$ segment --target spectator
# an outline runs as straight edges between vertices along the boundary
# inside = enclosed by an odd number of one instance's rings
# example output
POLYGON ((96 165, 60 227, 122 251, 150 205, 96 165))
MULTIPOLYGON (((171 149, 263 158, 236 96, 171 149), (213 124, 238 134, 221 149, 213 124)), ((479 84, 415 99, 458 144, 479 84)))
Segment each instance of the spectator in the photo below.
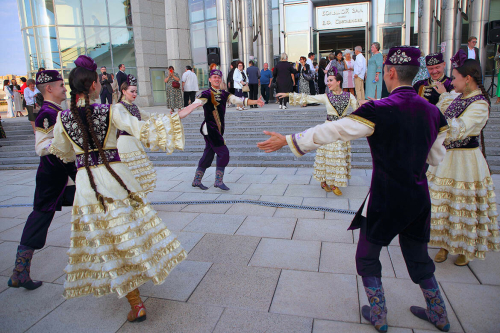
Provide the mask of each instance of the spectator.
POLYGON ((325 72, 324 72, 327 66, 327 60, 324 58, 322 58, 319 63, 318 72, 317 70, 318 76, 318 88, 319 94, 325 94, 326 90, 325 77, 326 76, 325 72))
MULTIPOLYGON (((302 56, 300 58, 300 64, 299 64, 297 69, 300 75, 299 78, 299 93, 301 94, 310 95, 310 86, 309 81, 311 81, 314 76, 311 72, 309 65, 307 63, 306 57, 302 56)), ((306 107, 308 103, 306 103, 302 105, 302 107, 306 107)))
POLYGON ((119 70, 116 75, 116 79, 118 84, 118 89, 120 90, 119 94, 121 94, 121 87, 123 83, 127 81, 127 74, 125 73, 126 67, 124 64, 120 64, 119 66, 119 70))
POLYGON ((264 63, 263 68, 260 73, 260 77, 261 93, 262 96, 265 101, 265 104, 268 104, 270 97, 270 88, 272 83, 273 75, 271 71, 270 71, 268 67, 268 63, 264 63))
POLYGON ((479 49, 475 46, 477 46, 477 37, 473 36, 469 36, 467 46, 461 47, 466 53, 468 55, 468 59, 473 59, 479 61, 479 49))
POLYGON ((12 78, 10 87, 13 94, 14 110, 16 114, 16 117, 23 117, 24 115, 22 114, 23 106, 23 102, 22 97, 20 93, 21 88, 17 83, 17 82, 14 78, 13 80, 12 78))
POLYGON ((364 80, 366 73, 366 60, 362 53, 362 46, 355 46, 355 53, 356 57, 354 67, 354 74, 355 86, 356 98, 359 104, 360 101, 365 99, 364 86, 364 80))
MULTIPOLYGON (((296 71, 292 63, 288 62, 288 57, 286 53, 282 53, 279 61, 274 68, 273 73, 273 77, 276 84, 276 93, 288 93, 293 92, 293 88, 295 84, 295 75, 296 71)), ((288 97, 279 99, 279 109, 285 109, 287 108, 286 104, 288 103, 288 97)))
MULTIPOLYGON (((314 52, 310 52, 306 61, 306 62, 309 66, 310 73, 314 75, 312 76, 315 77, 316 75, 316 73, 314 64, 315 54, 314 52)), ((312 95, 316 95, 316 88, 314 79, 309 81, 309 86, 310 94, 312 95)))
MULTIPOLYGON (((235 89, 235 95, 240 98, 243 97, 243 88, 244 86, 248 86, 248 79, 246 73, 244 69, 244 63, 241 61, 239 61, 235 70, 233 74, 233 77, 235 89)), ((237 110, 247 110, 243 107, 237 107, 237 110)))
POLYGON ((45 71, 45 68, 41 67, 38 69, 38 72, 45 71))
POLYGON ((172 112, 175 112, 175 108, 180 110, 183 106, 183 100, 179 74, 175 72, 173 66, 169 66, 169 70, 167 78, 165 78, 166 88, 166 100, 167 108, 171 109, 172 112))
POLYGON ((35 84, 35 80, 31 79, 29 79, 28 81, 27 79, 27 84, 28 88, 24 90, 24 95, 26 102, 26 106, 28 113, 28 119, 30 122, 33 128, 34 134, 35 132, 35 121, 38 114, 38 110, 40 106, 36 102, 35 94, 36 95, 40 93, 40 91, 36 88, 35 84))
MULTIPOLYGON (((257 66, 254 66, 254 62, 251 60, 247 69, 246 72, 248 76, 249 87, 250 89, 249 99, 256 100, 258 99, 258 89, 260 76, 260 72, 257 66)), ((258 105, 250 105, 250 108, 258 108, 258 105)))
MULTIPOLYGON (((330 53, 329 58, 330 58, 330 62, 325 70, 325 74, 333 67, 337 67, 337 73, 342 74, 344 70, 345 66, 343 58, 342 51, 338 50, 339 51, 335 51, 335 53, 330 53)), ((325 83, 326 85, 327 75, 325 75, 325 83)))
POLYGON ((343 89, 344 91, 348 91, 353 95, 355 95, 354 72, 354 61, 352 58, 352 52, 349 48, 344 51, 345 55, 344 63, 343 80, 343 89))
POLYGON ((380 99, 382 91, 382 83, 383 79, 381 75, 383 64, 383 57, 380 51, 380 43, 374 42, 371 47, 372 56, 368 62, 367 76, 366 83, 366 98, 380 99))
POLYGON ((7 117, 12 118, 16 117, 15 116, 14 110, 13 101, 14 96, 12 90, 9 85, 9 80, 4 80, 3 85, 3 89, 6 95, 8 109, 7 112, 7 117))
MULTIPOLYGON (((118 80, 115 80, 115 78, 113 74, 110 74, 113 81, 111 85, 113 90, 112 97, 112 103, 114 104, 118 102, 120 97, 119 87, 118 80)), ((117 75, 118 77, 118 72, 117 75)))
POLYGON ((99 80, 101 84, 101 88, 100 93, 101 104, 112 104, 112 99, 113 89, 111 85, 113 81, 110 75, 109 76, 107 75, 106 66, 102 66, 100 70, 101 70, 101 74, 99 74, 99 80))
POLYGON ((27 88, 27 79, 23 77, 20 78, 20 79, 23 84, 22 83, 20 91, 21 95, 25 94, 24 93, 24 89, 27 88))
POLYGON ((230 69, 227 78, 227 84, 228 92, 234 95, 235 95, 235 91, 234 84, 233 75, 235 70, 237 66, 237 62, 236 61, 232 61, 230 65, 230 69))
POLYGON ((190 66, 186 66, 186 70, 183 74, 181 79, 182 83, 182 88, 184 92, 184 107, 188 106, 190 103, 194 102, 196 95, 197 90, 198 92, 198 80, 196 74, 192 72, 192 67, 190 66))

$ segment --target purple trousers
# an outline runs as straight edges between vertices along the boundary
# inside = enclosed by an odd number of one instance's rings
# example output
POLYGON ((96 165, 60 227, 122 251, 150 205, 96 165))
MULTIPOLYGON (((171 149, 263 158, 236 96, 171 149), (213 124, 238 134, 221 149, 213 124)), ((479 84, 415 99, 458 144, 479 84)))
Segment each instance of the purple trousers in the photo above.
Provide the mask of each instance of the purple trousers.
POLYGON ((229 151, 226 145, 215 147, 208 137, 204 135, 204 139, 206 144, 203 155, 199 161, 198 168, 201 169, 206 169, 210 167, 213 161, 215 154, 217 154, 216 166, 220 168, 224 168, 228 165, 230 156, 229 151))
MULTIPOLYGON (((428 254, 427 243, 418 242, 408 237, 403 234, 399 234, 399 241, 401 249, 407 268, 409 274, 413 282, 417 284, 424 280, 431 278, 435 270, 435 266, 433 261, 428 254)), ((369 277, 373 276, 381 278, 382 268, 379 258, 382 247, 383 246, 371 243, 366 238, 366 218, 363 218, 361 225, 359 238, 356 255, 356 265, 358 274, 363 277, 369 277)))

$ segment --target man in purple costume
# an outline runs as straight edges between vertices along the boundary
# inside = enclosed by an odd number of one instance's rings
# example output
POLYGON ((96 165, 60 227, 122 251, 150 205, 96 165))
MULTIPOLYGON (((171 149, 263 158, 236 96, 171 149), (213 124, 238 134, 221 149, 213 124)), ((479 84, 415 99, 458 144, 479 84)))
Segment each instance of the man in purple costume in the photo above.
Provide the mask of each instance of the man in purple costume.
POLYGON ((382 267, 379 258, 382 247, 387 245, 398 235, 403 255, 412 281, 420 285, 428 308, 410 307, 411 312, 419 318, 429 321, 442 331, 448 331, 450 327, 444 302, 434 275, 435 266, 427 251, 430 234, 430 220, 431 206, 426 175, 428 164, 437 165, 444 157, 446 151, 442 144, 446 136, 449 125, 439 109, 418 96, 411 83, 419 68, 419 49, 404 46, 391 48, 385 63, 384 80, 391 94, 387 98, 366 102, 352 114, 341 120, 316 126, 301 133, 286 136, 276 133, 264 132, 272 137, 257 146, 269 153, 287 145, 297 157, 326 144, 340 140, 348 141, 367 136, 373 161, 373 175, 368 196, 356 215, 349 229, 361 228, 356 257, 357 272, 361 276, 370 305, 362 307, 362 315, 380 332, 386 332, 388 328, 386 319, 387 311, 381 277, 382 267))
POLYGON ((68 186, 69 177, 74 181, 77 171, 74 163, 64 163, 48 151, 53 139, 53 129, 56 122, 57 115, 62 109, 60 104, 66 99, 66 90, 61 74, 55 70, 46 70, 37 73, 36 78, 37 87, 44 97, 44 102, 35 122, 36 136, 35 151, 40 157, 40 163, 37 171, 33 210, 27 219, 17 251, 15 267, 12 275, 8 282, 8 286, 17 288, 22 287, 32 290, 41 286, 42 282, 31 280, 30 275, 31 260, 34 250, 41 249, 45 244, 48 230, 56 211, 60 211, 62 206, 72 206, 76 186, 68 186))
POLYGON ((241 99, 224 90, 219 89, 222 81, 222 71, 215 69, 210 72, 209 82, 211 83, 211 88, 202 92, 191 105, 185 109, 195 109, 203 105, 205 119, 201 126, 200 131, 204 138, 206 144, 203 155, 199 162, 198 167, 192 185, 194 187, 198 187, 203 190, 209 189, 201 183, 202 179, 206 169, 210 167, 217 153, 216 174, 214 186, 224 190, 230 190, 223 182, 223 177, 225 168, 229 162, 229 152, 224 139, 226 102, 240 106, 257 105, 262 106, 265 104, 261 97, 259 100, 241 99))
POLYGON ((444 74, 445 69, 445 65, 442 53, 436 53, 427 55, 425 59, 427 68, 429 72, 430 76, 428 79, 417 81, 413 86, 416 92, 422 97, 429 101, 431 104, 436 105, 439 100, 441 94, 437 91, 442 85, 446 90, 447 93, 453 90, 452 80, 444 74))

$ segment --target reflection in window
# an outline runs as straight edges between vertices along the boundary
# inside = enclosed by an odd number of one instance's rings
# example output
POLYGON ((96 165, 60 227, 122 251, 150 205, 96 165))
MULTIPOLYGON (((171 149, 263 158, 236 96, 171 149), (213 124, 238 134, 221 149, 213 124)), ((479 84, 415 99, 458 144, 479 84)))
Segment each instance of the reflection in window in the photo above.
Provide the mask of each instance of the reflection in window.
POLYGON ((155 104, 158 105, 166 105, 166 92, 164 78, 165 80, 165 71, 163 70, 155 70, 151 69, 150 74, 151 72, 151 80, 153 95, 153 99, 155 104))
POLYGON ((278 9, 274 9, 273 11, 272 9, 272 23, 273 43, 273 52, 274 56, 278 56, 280 53, 280 38, 279 17, 279 11, 278 9))
POLYGON ((31 9, 30 0, 21 0, 24 4, 23 3, 24 10, 26 14, 25 19, 25 26, 33 26, 33 24, 31 14, 31 9))
POLYGON ((286 34, 286 51, 288 58, 290 62, 294 62, 299 60, 300 56, 306 56, 307 58, 307 53, 309 49, 309 34, 305 33, 298 34, 286 34))
POLYGON ((213 20, 211 21, 207 21, 206 24, 206 46, 209 47, 218 47, 218 43, 217 20, 213 20))
POLYGON ((205 33, 204 22, 201 23, 191 24, 191 38, 192 54, 192 58, 195 63, 207 63, 207 57, 205 39, 206 34, 205 33))
POLYGON ((99 0, 82 0, 84 23, 86 26, 95 25, 93 26, 100 25, 108 25, 107 14, 106 10, 105 1, 99 0))
POLYGON ((80 0, 54 0, 56 13, 57 17, 57 21, 58 25, 82 25, 81 17, 82 17, 80 0))
POLYGON ((85 30, 87 53, 87 55, 94 59, 98 66, 105 66, 110 68, 112 67, 111 56, 111 47, 109 37, 109 29, 102 27, 86 27, 85 30))
POLYGON ((115 67, 122 63, 126 65, 126 67, 131 66, 135 66, 135 60, 134 37, 132 28, 111 28, 111 41, 113 52, 113 58, 115 67))
POLYGON ((58 27, 59 39, 59 44, 60 46, 62 66, 65 68, 71 68, 75 67, 73 61, 80 55, 85 54, 85 50, 83 30, 81 27, 58 27))
POLYGON ((397 46, 401 45, 402 37, 402 28, 400 27, 382 27, 381 29, 380 27, 380 32, 379 37, 381 37, 381 40, 379 41, 381 45, 381 52, 387 53, 391 47, 397 46))
POLYGON ((191 23, 200 21, 204 20, 204 1, 202 0, 189 0, 189 4, 190 20, 191 23))
POLYGON ((378 24, 385 23, 398 23, 404 21, 404 1, 400 0, 378 0, 378 24))
POLYGON ((61 68, 61 65, 59 55, 57 39, 56 31, 56 27, 43 27, 39 28, 36 28, 37 50, 37 55, 38 53, 40 67, 48 69, 57 69, 61 68))
POLYGON ((107 0, 109 13, 110 25, 113 26, 132 26, 132 16, 131 11, 130 0, 107 0))
POLYGON ((54 18, 54 14, 53 1, 51 0, 32 0, 33 8, 33 14, 35 21, 35 25, 51 25, 55 24, 54 18))
POLYGON ((201 64, 197 64, 194 68, 195 73, 198 79, 199 90, 203 90, 207 88, 208 88, 208 65, 207 63, 203 63, 201 64))
POLYGON ((279 6, 279 0, 272 0, 272 8, 278 8, 279 6))
POLYGON ((215 0, 205 0, 205 20, 214 19, 216 18, 216 4, 215 0))
POLYGON ((308 5, 304 4, 305 5, 301 5, 285 6, 285 26, 287 32, 291 32, 309 30, 309 17, 307 13, 309 12, 308 5))
POLYGON ((27 29, 23 31, 23 35, 25 44, 27 50, 26 55, 26 61, 28 65, 29 71, 33 71, 38 69, 38 61, 36 51, 34 34, 33 29, 27 29))

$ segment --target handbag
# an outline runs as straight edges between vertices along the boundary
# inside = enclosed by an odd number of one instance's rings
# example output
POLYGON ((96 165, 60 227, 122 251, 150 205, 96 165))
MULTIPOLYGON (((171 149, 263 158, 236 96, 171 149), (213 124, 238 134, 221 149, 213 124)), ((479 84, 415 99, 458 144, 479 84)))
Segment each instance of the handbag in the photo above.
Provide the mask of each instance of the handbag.
POLYGON ((172 83, 172 87, 176 89, 179 89, 180 88, 180 84, 179 82, 174 80, 172 83))
POLYGON ((245 85, 242 87, 242 92, 250 92, 250 89, 248 85, 249 84, 245 85))

